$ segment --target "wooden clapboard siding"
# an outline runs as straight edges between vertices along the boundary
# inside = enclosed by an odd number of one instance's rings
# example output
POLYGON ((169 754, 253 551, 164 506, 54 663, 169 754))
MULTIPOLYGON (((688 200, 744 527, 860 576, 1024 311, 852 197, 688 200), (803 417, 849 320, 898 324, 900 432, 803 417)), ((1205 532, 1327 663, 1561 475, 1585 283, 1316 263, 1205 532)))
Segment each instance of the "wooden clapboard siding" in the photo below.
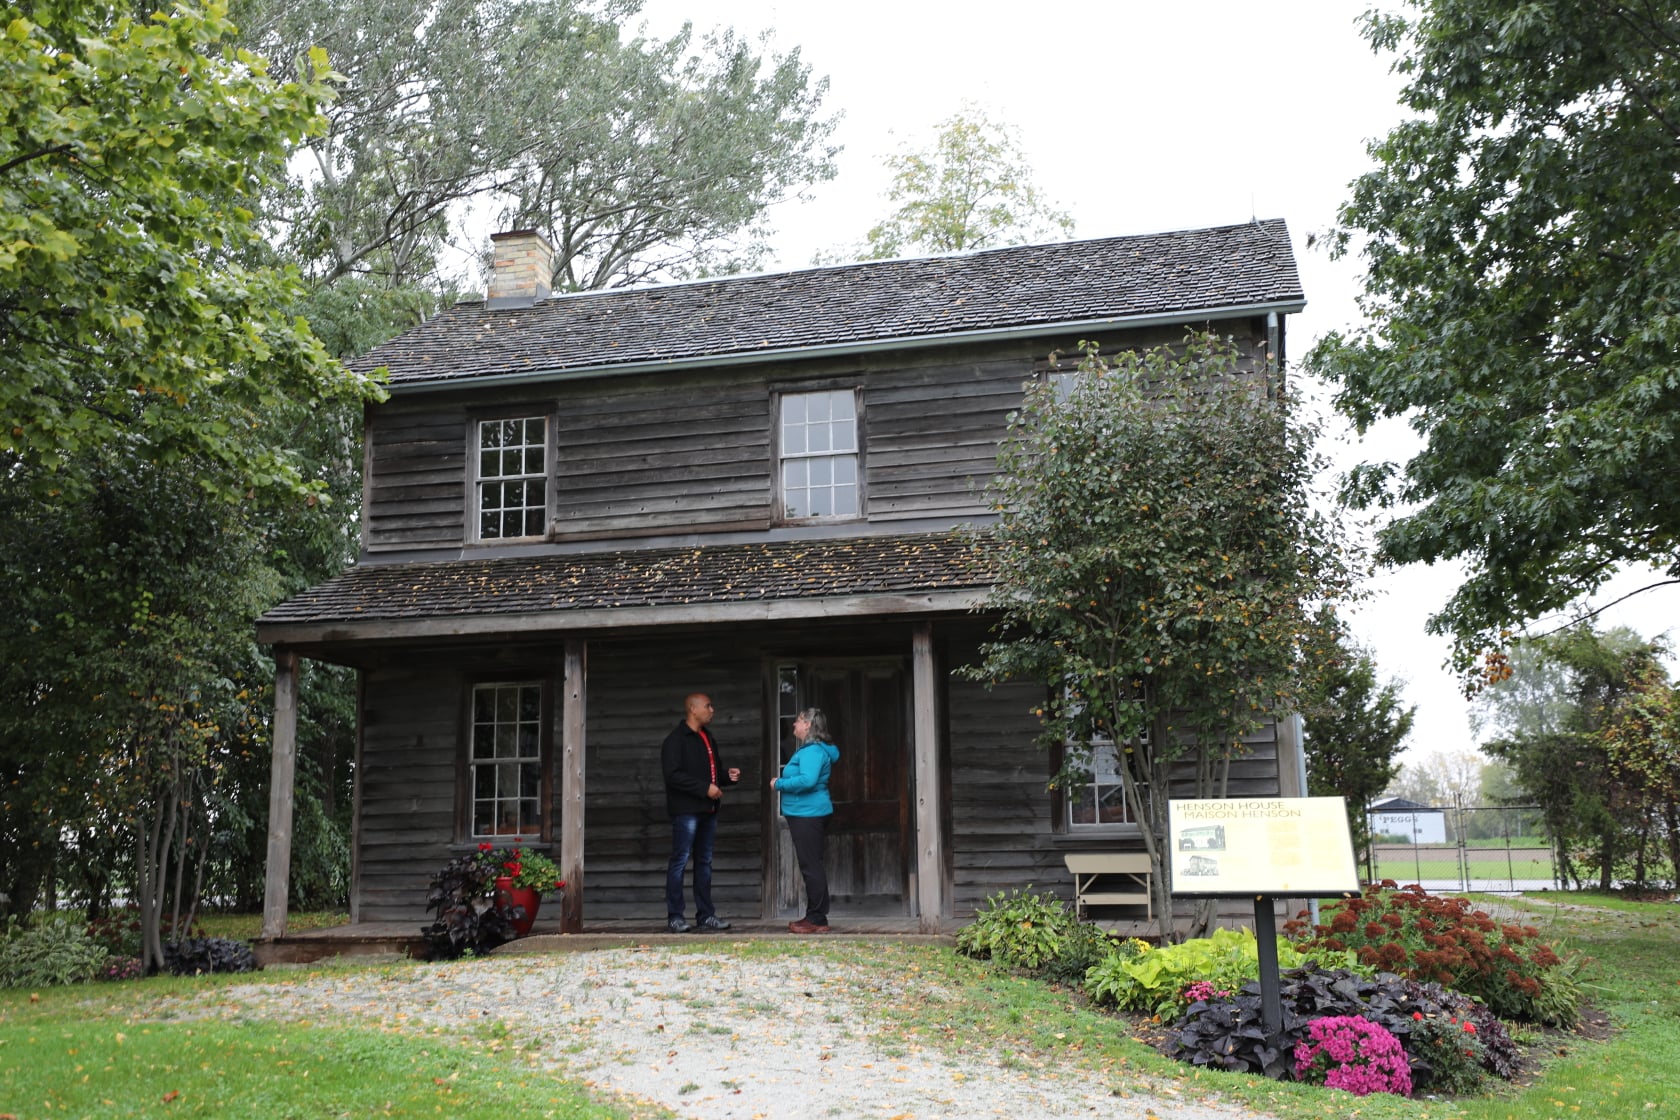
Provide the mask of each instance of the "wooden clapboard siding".
POLYGON ((364 437, 369 443, 367 499, 364 546, 370 550, 458 545, 462 542, 467 472, 467 414, 461 406, 439 407, 434 404, 423 409, 389 405, 373 408, 364 437))
POLYGON ((428 877, 451 858, 450 844, 453 838, 463 679, 459 672, 427 668, 418 658, 412 669, 389 669, 367 674, 363 718, 359 858, 360 915, 364 921, 401 920, 424 921, 428 877))
POLYGON ((951 767, 951 909, 957 919, 972 915, 990 894, 1034 884, 1048 889, 1068 878, 1052 839, 1051 797, 1047 789, 1048 765, 1044 752, 1035 745, 1036 721, 1030 711, 1042 698, 1042 687, 1024 684, 1005 684, 986 690, 982 685, 952 677, 948 685, 948 719, 951 767))
MULTIPOLYGON (((712 728, 724 766, 742 768, 742 781, 725 792, 714 859, 713 899, 722 916, 756 917, 761 912, 763 795, 761 666, 755 641, 749 636, 690 633, 641 642, 592 643, 589 653, 585 780, 585 920, 626 917, 664 919, 664 877, 671 842, 659 747, 683 716, 683 697, 698 690, 711 696, 716 712, 712 728)), ((685 877, 685 898, 692 918, 692 870, 685 877)))
POLYGON ((869 519, 879 521, 936 516, 966 517, 985 512, 985 489, 995 472, 997 443, 1005 432, 1007 414, 1020 406, 1023 382, 1031 376, 1033 347, 1018 343, 1004 351, 973 351, 921 361, 871 375, 866 391, 865 477, 869 519))
POLYGON ((558 402, 556 485, 556 536, 634 534, 678 528, 688 530, 753 521, 768 527, 772 500, 769 396, 762 372, 727 378, 707 376, 598 382, 568 388, 558 402))

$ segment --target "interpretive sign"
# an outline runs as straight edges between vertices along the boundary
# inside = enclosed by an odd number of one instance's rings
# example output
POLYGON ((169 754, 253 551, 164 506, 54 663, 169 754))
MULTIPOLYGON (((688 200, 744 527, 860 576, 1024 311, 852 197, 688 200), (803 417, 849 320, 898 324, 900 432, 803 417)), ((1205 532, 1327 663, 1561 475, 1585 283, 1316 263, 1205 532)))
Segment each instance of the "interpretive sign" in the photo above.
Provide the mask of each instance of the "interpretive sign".
POLYGON ((1173 895, 1189 897, 1317 897, 1359 893, 1360 886, 1344 799, 1337 797, 1170 800, 1169 831, 1173 895))

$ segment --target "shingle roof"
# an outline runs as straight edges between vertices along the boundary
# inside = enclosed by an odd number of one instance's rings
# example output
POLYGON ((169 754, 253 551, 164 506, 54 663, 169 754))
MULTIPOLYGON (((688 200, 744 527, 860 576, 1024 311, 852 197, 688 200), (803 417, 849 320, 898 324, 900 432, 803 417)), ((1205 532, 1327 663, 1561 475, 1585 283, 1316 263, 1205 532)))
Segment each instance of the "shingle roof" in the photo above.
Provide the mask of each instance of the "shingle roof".
POLYGON ((990 568, 959 533, 937 533, 882 537, 789 541, 467 561, 359 566, 281 603, 259 618, 258 625, 363 621, 561 612, 582 610, 941 591, 986 587, 991 581, 990 568))
POLYGON ((640 288, 562 295, 522 309, 488 309, 482 301, 461 303, 356 361, 358 369, 388 365, 393 385, 523 373, 540 374, 894 342, 1071 323, 1213 311, 1304 300, 1285 224, 1275 219, 1225 227, 1069 242, 640 288))

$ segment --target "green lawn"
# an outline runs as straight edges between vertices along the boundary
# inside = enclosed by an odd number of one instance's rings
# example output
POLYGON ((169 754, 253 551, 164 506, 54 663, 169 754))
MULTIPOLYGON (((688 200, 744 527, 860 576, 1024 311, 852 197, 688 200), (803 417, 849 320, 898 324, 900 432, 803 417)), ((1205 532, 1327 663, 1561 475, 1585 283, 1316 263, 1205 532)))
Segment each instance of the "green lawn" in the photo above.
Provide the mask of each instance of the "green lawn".
MULTIPOLYGON (((1424 879, 1458 879, 1461 873, 1459 853, 1455 847, 1383 848, 1379 846, 1377 853, 1377 880, 1391 879, 1402 885, 1424 879)), ((1508 852, 1502 847, 1473 847, 1467 850, 1469 875, 1472 880, 1553 880, 1553 861, 1549 849, 1539 848, 1512 849, 1508 852)))
POLYGON ((62 1116, 82 1118, 216 1117, 231 1120, 284 1120, 307 1117, 445 1116, 478 1120, 507 1120, 509 1116, 589 1120, 617 1120, 650 1115, 593 1099, 585 1089, 537 1068, 531 1060, 490 1035, 449 1040, 346 1026, 323 1027, 248 1021, 155 1021, 157 999, 209 984, 249 982, 249 975, 190 979, 162 978, 25 992, 0 990, 0 1115, 25 1120, 62 1116))
MULTIPOLYGON (((1605 1042, 1570 1036, 1546 1040, 1541 1068, 1521 1086, 1481 1100, 1432 1101, 1375 1096, 1356 1100, 1333 1090, 1204 1071, 1167 1060, 1128 1034, 1129 1025, 1069 993, 935 946, 888 943, 727 943, 714 952, 740 954, 825 953, 870 966, 856 971, 862 1000, 881 1015, 870 1036, 885 1052, 996 1050, 1025 1074, 1053 1055, 1086 1066, 1121 1102, 1151 1081, 1188 1096, 1221 1095, 1289 1120, 1359 1117, 1363 1120, 1629 1120, 1674 1115, 1680 1096, 1680 906, 1550 892, 1530 898, 1496 900, 1500 906, 1517 906, 1554 941, 1592 957, 1587 998, 1612 1018, 1617 1031, 1605 1042)), ((244 982, 249 976, 165 979, 28 992, 0 991, 0 1113, 19 1117, 234 1117, 397 1116, 619 1118, 655 1116, 648 1108, 592 1099, 582 1088, 544 1071, 502 1039, 465 1033, 454 1040, 346 1026, 322 1027, 239 1021, 155 1021, 160 999, 208 984, 244 982)), ((322 967, 350 975, 392 966, 341 963, 322 967)))

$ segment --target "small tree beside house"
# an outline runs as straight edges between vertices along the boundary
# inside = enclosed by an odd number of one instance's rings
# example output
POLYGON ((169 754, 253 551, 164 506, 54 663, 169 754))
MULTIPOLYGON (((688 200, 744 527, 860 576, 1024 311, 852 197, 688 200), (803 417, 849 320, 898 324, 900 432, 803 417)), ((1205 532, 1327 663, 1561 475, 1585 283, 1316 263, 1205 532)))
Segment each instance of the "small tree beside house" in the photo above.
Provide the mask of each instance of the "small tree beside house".
MULTIPOLYGON (((1315 429, 1301 419, 1271 369, 1242 369, 1235 348, 1208 336, 1190 336, 1183 345, 1103 357, 1090 346, 1075 372, 1054 374, 1028 393, 1001 449, 994 495, 999 522, 978 539, 999 574, 986 605, 1001 616, 972 676, 989 681, 1038 680, 1046 685, 1040 744, 1067 749, 1060 781, 1090 761, 1094 743, 1113 742, 1126 806, 1151 860, 1155 912, 1172 914, 1167 837, 1168 797, 1222 797, 1247 735, 1297 709, 1325 636, 1314 615, 1320 606, 1349 596, 1354 582, 1354 558, 1333 519, 1315 509, 1310 488, 1321 461, 1311 449, 1315 429)), ((1204 932, 1214 913, 1208 904, 1195 916, 1190 936, 1204 932)))

